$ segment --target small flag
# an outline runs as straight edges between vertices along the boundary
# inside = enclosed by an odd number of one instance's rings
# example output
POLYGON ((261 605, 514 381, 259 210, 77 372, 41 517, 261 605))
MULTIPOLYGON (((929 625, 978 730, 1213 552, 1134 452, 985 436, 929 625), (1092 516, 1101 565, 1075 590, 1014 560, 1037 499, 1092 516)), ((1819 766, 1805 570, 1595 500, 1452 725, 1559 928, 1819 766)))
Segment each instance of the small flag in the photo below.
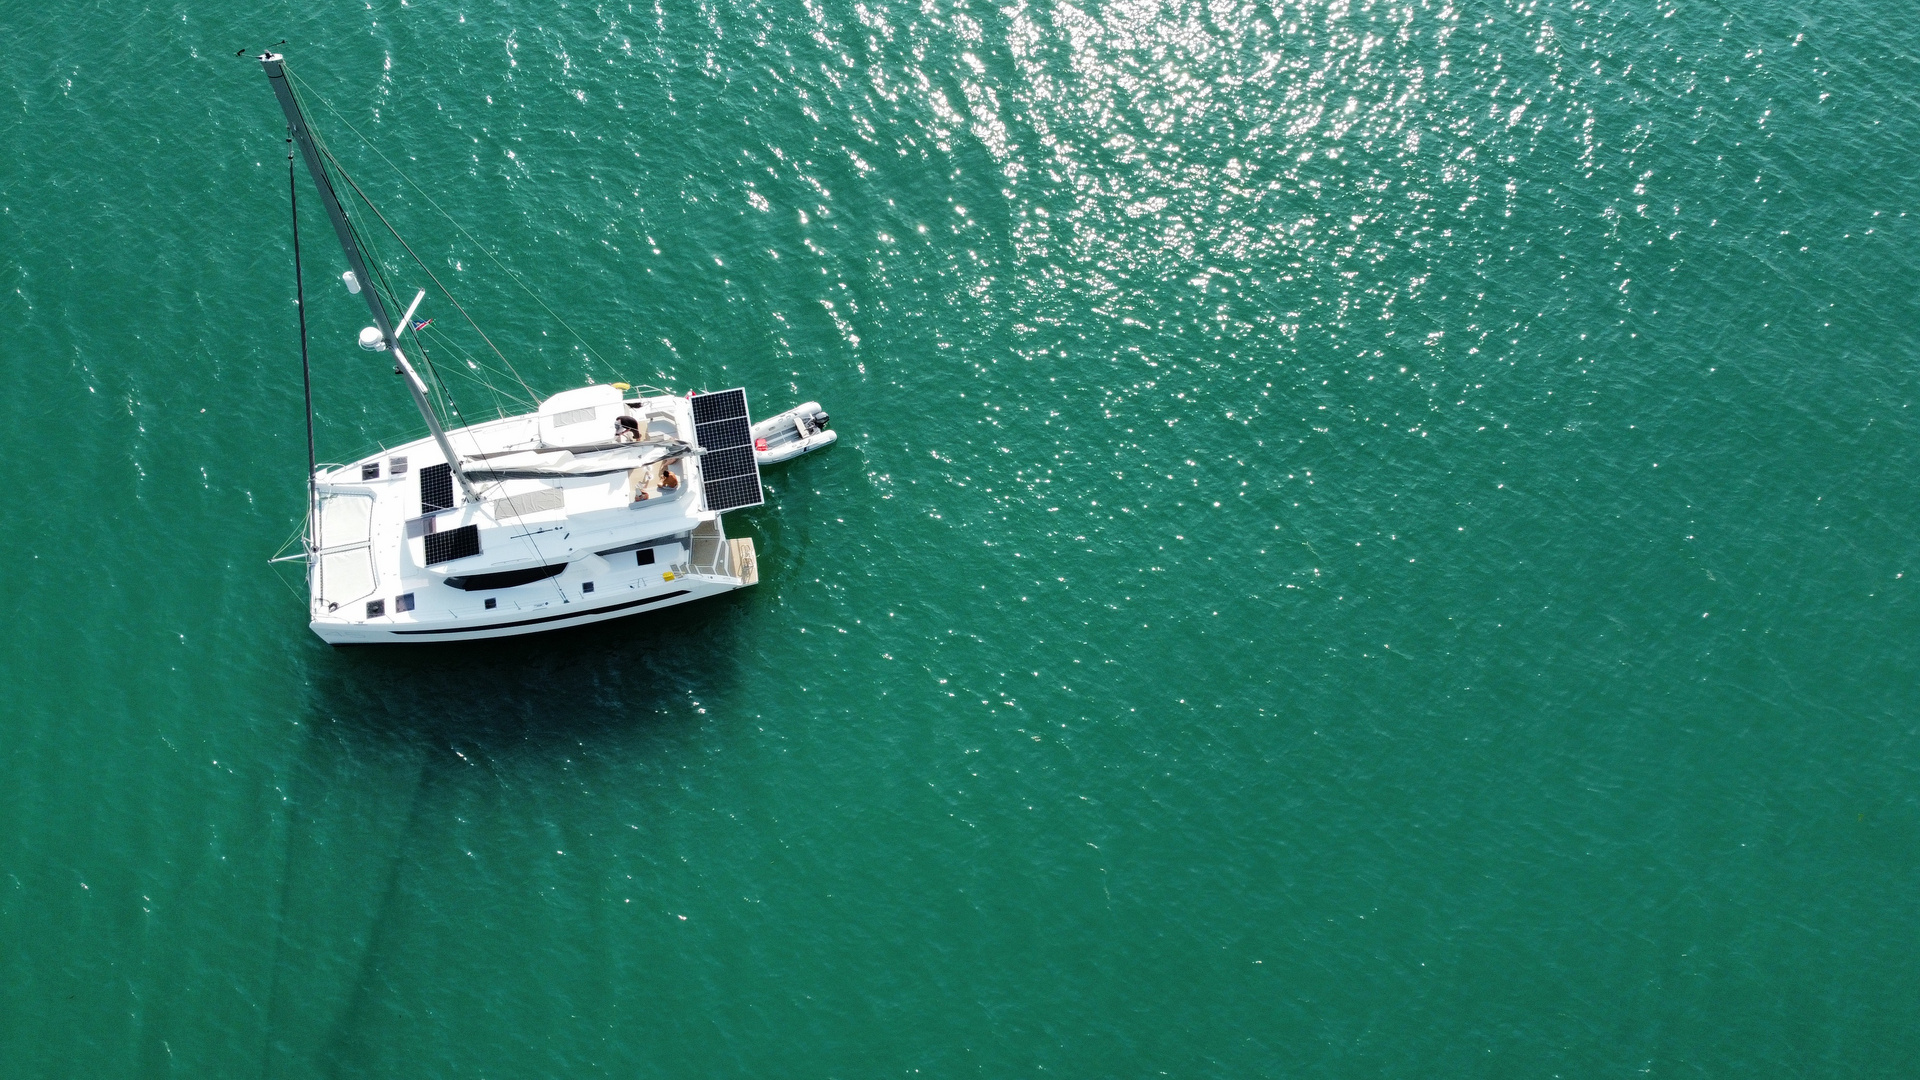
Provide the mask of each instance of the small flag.
POLYGON ((434 321, 431 317, 428 319, 417 321, 412 325, 412 330, 417 332, 426 328, 434 321))

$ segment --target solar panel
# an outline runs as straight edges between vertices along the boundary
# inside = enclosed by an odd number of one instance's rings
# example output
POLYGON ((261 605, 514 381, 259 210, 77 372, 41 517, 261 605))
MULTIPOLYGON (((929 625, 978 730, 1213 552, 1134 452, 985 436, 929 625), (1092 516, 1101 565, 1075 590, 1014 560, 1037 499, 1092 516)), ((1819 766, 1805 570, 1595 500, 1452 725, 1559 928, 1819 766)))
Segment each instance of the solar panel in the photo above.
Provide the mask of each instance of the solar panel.
POLYGON ((737 417, 711 421, 697 427, 702 439, 701 445, 710 449, 726 447, 737 447, 751 444, 750 425, 745 417, 737 417))
POLYGON ((476 525, 467 525, 444 532, 433 533, 424 537, 426 565, 433 565, 480 554, 481 550, 476 525))
POLYGON ((426 514, 453 508, 453 484, 450 465, 443 463, 425 467, 419 470, 421 513, 426 514))
POLYGON ((747 416, 744 388, 725 391, 695 395, 691 400, 693 416, 696 427, 724 419, 747 416))
POLYGON ((714 478, 756 474, 754 453, 750 445, 710 451, 701 460, 703 477, 714 478))
POLYGON ((757 476, 739 476, 715 479, 707 477, 704 481, 706 501, 709 509, 718 511, 759 505, 764 501, 757 476))
POLYGON ((751 423, 744 388, 694 396, 691 400, 697 442, 706 451, 700 462, 704 498, 708 510, 721 511, 761 505, 764 501, 751 435, 751 423))

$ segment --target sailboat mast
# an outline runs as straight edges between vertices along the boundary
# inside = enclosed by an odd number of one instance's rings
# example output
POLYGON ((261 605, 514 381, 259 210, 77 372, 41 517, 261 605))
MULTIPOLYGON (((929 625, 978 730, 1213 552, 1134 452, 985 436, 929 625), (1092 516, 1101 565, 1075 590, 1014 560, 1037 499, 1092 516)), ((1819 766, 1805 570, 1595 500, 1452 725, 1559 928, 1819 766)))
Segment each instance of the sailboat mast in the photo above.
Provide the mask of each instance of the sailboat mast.
POLYGON ((340 201, 329 180, 322 159, 291 86, 280 54, 266 53, 259 58, 287 120, 290 137, 300 146, 311 179, 341 244, 346 260, 368 305, 375 325, 396 362, 396 374, 403 374, 408 389, 452 471, 471 503, 481 500, 465 473, 460 459, 426 397, 424 385, 402 352, 395 326, 367 268, 340 201))

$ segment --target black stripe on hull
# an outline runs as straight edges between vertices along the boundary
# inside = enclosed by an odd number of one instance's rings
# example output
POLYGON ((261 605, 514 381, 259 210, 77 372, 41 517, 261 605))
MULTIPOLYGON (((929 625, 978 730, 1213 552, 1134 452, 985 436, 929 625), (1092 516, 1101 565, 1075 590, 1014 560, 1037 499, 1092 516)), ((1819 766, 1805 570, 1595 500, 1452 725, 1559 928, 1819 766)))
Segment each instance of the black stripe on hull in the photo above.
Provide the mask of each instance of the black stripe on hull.
POLYGON ((501 623, 454 627, 413 630, 396 630, 390 632, 396 635, 426 635, 482 632, 592 616, 625 609, 656 603, 688 594, 690 590, 678 590, 660 595, 594 609, 589 611, 568 613, 501 623))

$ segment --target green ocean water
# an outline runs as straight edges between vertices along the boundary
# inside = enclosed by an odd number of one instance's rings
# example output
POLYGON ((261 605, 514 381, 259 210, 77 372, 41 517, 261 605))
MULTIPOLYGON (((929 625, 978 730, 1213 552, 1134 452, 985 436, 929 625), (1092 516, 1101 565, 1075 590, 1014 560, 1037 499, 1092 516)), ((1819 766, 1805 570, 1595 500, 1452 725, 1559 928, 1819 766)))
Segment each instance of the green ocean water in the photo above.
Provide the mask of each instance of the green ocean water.
MULTIPOLYGON (((12 482, 0 542, 0 1073, 10 1077, 1910 1076, 1920 1055, 1920 660, 1914 481, 1920 328, 1920 26, 1900 4, 1654 2, 862 3, 43 5, 6 3, 0 56, 0 457, 12 482), (281 40, 329 146, 539 394, 616 377, 681 390, 745 385, 760 416, 815 398, 834 414, 838 446, 767 472, 768 506, 727 518, 759 546, 760 584, 717 600, 585 630, 463 646, 332 650, 308 632, 299 567, 266 563, 301 522, 305 457, 283 121, 252 53, 281 40)), ((424 430, 396 379, 351 340, 365 320, 303 171, 299 176, 320 459, 340 462, 424 430)), ((463 416, 489 416, 511 382, 464 365, 484 348, 456 327, 432 354, 463 416)), ((409 299, 424 273, 384 239, 381 263, 409 299)))

